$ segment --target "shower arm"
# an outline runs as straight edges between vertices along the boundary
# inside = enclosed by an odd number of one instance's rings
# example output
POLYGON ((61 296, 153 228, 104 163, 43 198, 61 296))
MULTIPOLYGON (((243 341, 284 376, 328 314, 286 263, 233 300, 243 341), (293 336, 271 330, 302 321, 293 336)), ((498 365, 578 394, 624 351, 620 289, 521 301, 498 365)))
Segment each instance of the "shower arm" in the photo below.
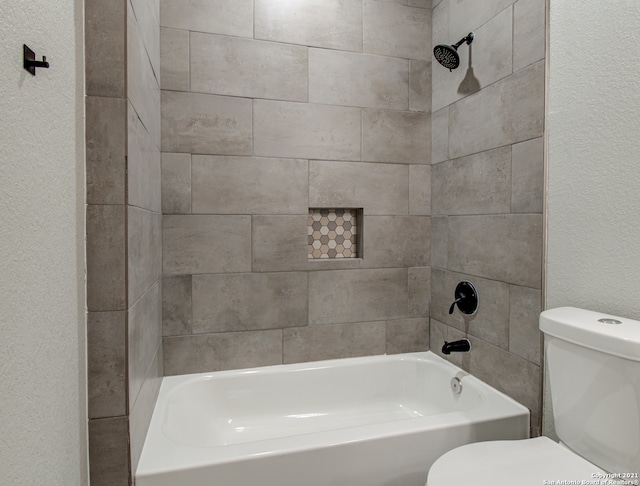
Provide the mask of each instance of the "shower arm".
POLYGON ((463 38, 457 43, 451 46, 457 50, 459 46, 466 42, 468 46, 469 45, 470 45, 474 39, 474 33, 472 32, 467 35, 467 36, 463 38))

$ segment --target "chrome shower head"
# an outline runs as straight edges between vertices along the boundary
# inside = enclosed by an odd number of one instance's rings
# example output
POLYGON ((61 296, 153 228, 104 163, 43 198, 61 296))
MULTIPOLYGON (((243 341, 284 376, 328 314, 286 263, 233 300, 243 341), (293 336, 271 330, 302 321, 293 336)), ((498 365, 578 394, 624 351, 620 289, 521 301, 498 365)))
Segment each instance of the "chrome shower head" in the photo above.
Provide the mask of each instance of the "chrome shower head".
POLYGON ((466 42, 467 45, 471 44, 474 38, 474 33, 472 32, 457 43, 453 45, 436 45, 433 50, 434 56, 439 63, 450 70, 456 69, 460 63, 460 59, 457 50, 460 45, 466 42))

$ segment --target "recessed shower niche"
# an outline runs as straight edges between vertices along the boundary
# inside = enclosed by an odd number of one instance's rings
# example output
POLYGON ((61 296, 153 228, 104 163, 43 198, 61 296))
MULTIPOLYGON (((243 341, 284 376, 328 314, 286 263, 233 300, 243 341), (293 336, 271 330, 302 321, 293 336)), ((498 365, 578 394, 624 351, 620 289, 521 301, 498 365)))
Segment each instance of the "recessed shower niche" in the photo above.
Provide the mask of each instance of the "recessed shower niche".
POLYGON ((346 208, 310 208, 308 220, 308 259, 329 259, 352 258, 361 258, 362 248, 361 242, 362 226, 362 209, 346 208))

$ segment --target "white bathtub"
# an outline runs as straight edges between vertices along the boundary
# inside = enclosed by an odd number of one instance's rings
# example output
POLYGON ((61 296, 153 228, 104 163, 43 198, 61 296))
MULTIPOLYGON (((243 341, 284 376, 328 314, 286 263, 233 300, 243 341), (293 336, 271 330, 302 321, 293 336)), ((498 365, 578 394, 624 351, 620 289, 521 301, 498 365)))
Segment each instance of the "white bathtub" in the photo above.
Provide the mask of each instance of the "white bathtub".
POLYGON ((424 486, 429 467, 444 452, 464 444, 484 440, 528 438, 529 412, 525 407, 430 352, 347 359, 221 372, 164 377, 136 476, 137 486, 424 486), (458 373, 462 378, 462 394, 454 394, 449 383, 458 373))

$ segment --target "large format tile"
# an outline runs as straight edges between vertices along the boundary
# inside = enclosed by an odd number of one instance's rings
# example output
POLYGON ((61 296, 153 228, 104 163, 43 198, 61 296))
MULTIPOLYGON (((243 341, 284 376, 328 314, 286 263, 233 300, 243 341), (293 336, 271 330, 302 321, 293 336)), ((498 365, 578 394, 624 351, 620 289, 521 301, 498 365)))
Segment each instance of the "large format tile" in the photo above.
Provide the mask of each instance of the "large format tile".
POLYGON ((157 77, 160 71, 160 27, 159 0, 130 0, 131 4, 144 46, 154 71, 157 77))
POLYGON ((129 206, 128 211, 128 217, 127 221, 128 233, 128 293, 130 306, 144 294, 154 282, 159 279, 162 274, 162 217, 160 213, 156 213, 129 206))
POLYGON ((431 118, 432 128, 431 127, 432 134, 431 163, 433 164, 448 160, 449 158, 449 108, 448 106, 438 111, 433 113, 431 118))
POLYGON ((430 164, 431 140, 431 133, 430 114, 419 112, 408 112, 368 109, 363 109, 362 136, 362 159, 366 161, 379 162, 389 162, 410 164, 430 164))
POLYGON ((366 216, 364 224, 365 237, 362 246, 362 254, 364 258, 364 264, 368 267, 389 267, 393 268, 425 266, 429 264, 430 252, 429 244, 430 224, 430 218, 423 216, 366 216))
POLYGON ((544 62, 539 62, 450 106, 450 133, 456 135, 449 138, 449 156, 454 158, 542 136, 544 112, 544 62))
POLYGON ((85 33, 85 51, 86 95, 91 96, 97 96, 121 98, 125 97, 126 62, 126 23, 125 23, 127 3, 119 1, 85 0, 84 5, 85 33))
POLYGON ((431 299, 431 317, 439 321, 491 343, 504 349, 508 349, 509 339, 509 285, 505 283, 447 271, 439 269, 432 268, 431 299), (457 284, 464 280, 470 281, 475 287, 478 293, 479 303, 477 313, 471 316, 464 316, 456 306, 452 315, 448 313, 450 307, 455 298, 454 295, 457 284))
POLYGON ((253 215, 252 220, 252 268, 254 272, 307 270, 308 262, 308 215, 253 215))
POLYGON ((432 170, 430 165, 411 165, 409 168, 409 213, 412 215, 431 215, 431 176, 432 170))
POLYGON ((545 0, 518 0, 514 5, 513 57, 513 69, 516 71, 542 59, 545 57, 546 27, 545 11, 546 9, 545 0))
POLYGON ((189 91, 190 87, 190 71, 189 61, 190 57, 189 48, 189 31, 178 29, 167 28, 163 27, 160 31, 160 50, 161 56, 160 79, 160 85, 163 90, 189 91))
MULTIPOLYGON (((309 49, 309 102, 336 105, 409 110, 409 94, 407 89, 409 77, 409 62, 403 59, 321 49, 309 49)), ((415 83, 418 90, 421 86, 419 78, 415 83)))
POLYGON ((196 33, 191 33, 190 52, 191 91, 223 95, 282 100, 307 101, 308 95, 308 49, 304 47, 225 36, 196 33))
POLYGON ((167 152, 182 152, 204 154, 237 155, 250 155, 252 151, 252 102, 248 99, 193 93, 162 91, 162 151, 167 152))
POLYGON ((279 272, 273 273, 199 275, 193 276, 193 333, 224 332, 270 329, 307 325, 307 317, 308 275, 303 272, 279 272))
POLYGON ((161 193, 162 211, 164 214, 177 213, 187 214, 191 212, 191 202, 192 198, 191 181, 191 154, 162 153, 161 156, 161 193))
POLYGON ((256 155, 280 157, 289 157, 346 160, 359 160, 361 153, 361 133, 362 129, 361 110, 356 108, 261 100, 254 100, 254 151, 256 155))
POLYGON ((274 330, 208 334, 174 337, 167 337, 163 340, 164 370, 165 376, 181 374, 244 368, 282 364, 282 329, 274 330))
POLYGON ((246 37, 253 37, 253 0, 160 0, 160 22, 162 27, 170 27, 194 31, 246 37))
POLYGON ((251 270, 251 216, 173 215, 168 215, 163 217, 163 265, 165 274, 194 274, 228 272, 247 272, 251 270))
POLYGON ((539 365, 541 364, 541 334, 539 328, 539 315, 542 310, 541 290, 511 285, 510 288, 510 318, 509 351, 527 360, 539 365))
POLYGON ((362 51, 362 0, 308 0, 294 4, 287 0, 255 0, 255 38, 287 43, 353 51, 362 51))
POLYGON ((308 193, 307 189, 308 179, 308 164, 307 160, 236 157, 192 156, 192 213, 225 214, 308 214, 308 193))
POLYGON ((413 267, 408 269, 408 290, 409 316, 414 317, 428 317, 430 313, 431 291, 431 267, 413 267))
POLYGON ((161 155, 158 146, 154 142, 151 135, 145 127, 130 103, 128 103, 128 111, 127 180, 128 191, 127 196, 128 204, 156 212, 161 212, 161 155))
POLYGON ((309 277, 309 324, 324 324, 346 322, 358 322, 374 320, 383 320, 408 317, 408 278, 407 269, 369 269, 365 270, 343 270, 310 272, 309 277))
POLYGON ((87 377, 88 415, 89 419, 124 415, 126 411, 126 319, 124 310, 116 312, 90 312, 87 316, 87 377))
POLYGON ((446 325, 432 318, 429 323, 429 336, 430 350, 444 359, 447 359, 447 356, 442 353, 442 347, 445 342, 450 340, 448 337, 448 332, 449 326, 446 325))
POLYGON ((385 321, 369 322, 338 324, 330 324, 319 326, 296 327, 284 330, 283 363, 292 363, 373 355, 380 355, 385 353, 385 321))
POLYGON ((164 276, 162 280, 162 316, 163 336, 192 334, 192 279, 191 275, 184 275, 182 276, 164 276))
POLYGON ((509 213, 511 205, 511 146, 497 149, 437 164, 432 166, 433 189, 432 200, 432 211, 434 215, 486 214, 509 213))
POLYGON ((539 289, 541 285, 542 249, 542 215, 522 215, 501 215, 449 217, 449 244, 448 263, 451 270, 539 289))
POLYGON ((428 351, 430 346, 429 333, 429 321, 428 317, 421 318, 387 321, 386 324, 386 354, 392 354, 428 351))
POLYGON ((544 185, 544 142, 543 137, 512 145, 512 180, 511 213, 542 213, 543 209, 544 185))
POLYGON ((404 165, 353 162, 309 161, 309 207, 363 208, 366 215, 408 215, 409 195, 407 180, 409 176, 408 166, 404 165))
POLYGON ((433 216, 431 219, 431 236, 430 240, 431 248, 431 257, 430 262, 433 267, 443 268, 443 269, 448 267, 448 242, 449 238, 448 219, 447 217, 439 217, 433 216))
POLYGON ((88 424, 88 432, 90 472, 90 481, 92 486, 126 486, 130 485, 128 426, 127 416, 119 416, 119 417, 90 420, 88 424))
POLYGON ((476 30, 502 12, 508 7, 513 4, 515 0, 452 0, 443 4, 450 9, 450 22, 451 34, 454 38, 451 43, 455 42, 460 38, 466 35, 471 30, 476 30))
POLYGON ((397 4, 370 0, 364 0, 363 17, 364 21, 363 52, 419 60, 429 60, 431 56, 431 11, 427 9, 415 8, 397 4))
POLYGON ((89 311, 125 310, 127 299, 126 270, 126 229, 125 206, 89 205, 87 209, 86 219, 87 285, 87 306, 89 311))
POLYGON ((124 99, 92 96, 86 96, 86 204, 125 204, 126 131, 127 123, 126 101, 124 99))
POLYGON ((432 100, 432 77, 431 73, 432 69, 431 61, 410 60, 409 90, 409 109, 412 111, 418 111, 431 112, 432 100))

